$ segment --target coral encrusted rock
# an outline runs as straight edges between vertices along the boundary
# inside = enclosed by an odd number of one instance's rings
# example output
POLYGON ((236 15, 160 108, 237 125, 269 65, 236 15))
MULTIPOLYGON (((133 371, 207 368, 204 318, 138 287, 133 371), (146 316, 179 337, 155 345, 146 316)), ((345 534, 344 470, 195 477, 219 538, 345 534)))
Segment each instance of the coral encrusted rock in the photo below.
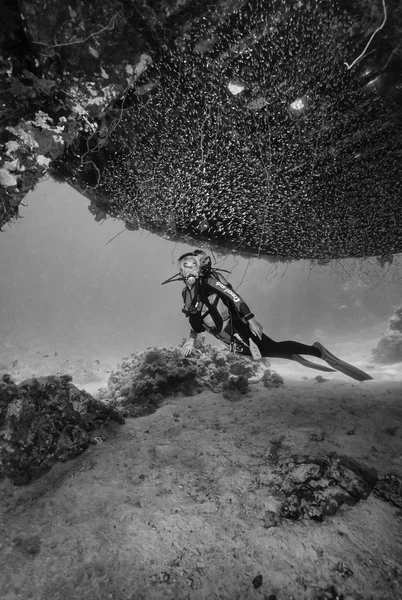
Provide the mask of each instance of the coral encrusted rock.
POLYGON ((45 473, 58 461, 65 462, 86 450, 93 441, 94 431, 108 420, 125 423, 121 413, 111 405, 106 405, 72 384, 70 375, 50 376, 28 379, 17 385, 9 376, 5 375, 0 383, 0 479, 7 477, 16 485, 23 485, 45 473))
POLYGON ((379 363, 388 363, 402 362, 402 305, 394 309, 394 313, 388 320, 388 328, 383 334, 378 343, 377 348, 373 350, 374 360, 379 363))
POLYGON ((205 344, 205 336, 201 336, 195 342, 192 354, 186 357, 181 356, 180 348, 150 348, 145 351, 134 353, 129 357, 125 357, 111 374, 108 383, 108 389, 101 390, 97 396, 101 400, 107 401, 111 399, 124 409, 126 416, 137 417, 152 413, 157 409, 164 397, 181 393, 186 396, 191 396, 207 388, 216 393, 221 393, 229 387, 237 387, 239 391, 247 388, 248 383, 258 383, 267 371, 272 375, 269 369, 269 361, 252 361, 250 358, 233 354, 225 349, 205 344), (236 379, 237 384, 230 383, 236 379))

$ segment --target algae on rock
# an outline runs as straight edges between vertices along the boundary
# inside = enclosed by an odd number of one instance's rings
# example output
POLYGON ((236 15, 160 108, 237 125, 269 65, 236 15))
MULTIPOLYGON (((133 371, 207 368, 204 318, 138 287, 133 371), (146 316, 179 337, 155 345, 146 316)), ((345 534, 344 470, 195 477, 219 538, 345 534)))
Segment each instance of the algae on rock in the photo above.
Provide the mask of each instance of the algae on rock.
POLYGON ((111 374, 108 383, 108 388, 101 390, 97 397, 104 400, 111 399, 124 409, 127 416, 140 416, 154 412, 160 404, 164 397, 181 393, 186 396, 193 395, 207 388, 218 394, 234 385, 230 380, 244 381, 248 384, 260 381, 269 368, 269 361, 254 362, 249 358, 233 354, 224 349, 205 343, 205 336, 200 336, 195 342, 192 355, 183 358, 179 348, 154 348, 132 354, 124 359, 111 374))
POLYGON ((77 388, 73 383, 71 375, 50 376, 28 379, 18 384, 5 375, 0 383, 0 479, 7 477, 16 485, 23 485, 45 473, 58 461, 65 462, 81 454, 94 442, 94 431, 110 419, 123 425, 124 419, 120 411, 111 404, 107 405, 95 399, 88 393, 77 388))

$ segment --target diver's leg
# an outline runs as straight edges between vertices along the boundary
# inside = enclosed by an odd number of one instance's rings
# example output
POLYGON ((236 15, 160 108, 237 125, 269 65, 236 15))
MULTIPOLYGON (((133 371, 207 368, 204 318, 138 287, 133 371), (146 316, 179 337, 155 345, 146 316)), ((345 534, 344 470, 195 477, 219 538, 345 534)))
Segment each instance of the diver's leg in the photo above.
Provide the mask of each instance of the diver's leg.
POLYGON ((267 357, 287 358, 291 355, 295 355, 302 354, 312 356, 319 358, 321 357, 321 353, 319 349, 313 346, 311 346, 294 341, 290 341, 276 342, 264 334, 262 334, 262 340, 260 340, 254 336, 253 337, 259 348, 262 356, 267 357))
POLYGON ((286 359, 294 360, 307 367, 323 371, 330 372, 334 369, 356 380, 363 381, 373 379, 370 375, 333 355, 323 346, 319 342, 315 342, 312 346, 293 341, 275 342, 263 333, 261 341, 257 338, 253 337, 260 350, 262 356, 267 357, 288 358, 286 359), (299 356, 301 354, 308 355, 323 359, 332 368, 322 367, 299 356))
POLYGON ((324 372, 335 372, 332 368, 317 364, 304 358, 300 354, 312 355, 318 358, 319 354, 314 346, 310 346, 297 342, 292 341, 278 342, 273 341, 264 334, 263 335, 260 346, 262 356, 274 358, 283 358, 297 362, 305 367, 310 368, 324 372))
MULTIPOLYGON (((276 342, 263 333, 261 340, 251 332, 249 326, 244 323, 239 319, 234 319, 234 332, 235 336, 234 341, 238 341, 239 348, 235 351, 245 355, 252 355, 256 358, 267 357, 287 358, 293 360, 292 355, 305 354, 319 358, 322 354, 317 348, 296 342, 292 341, 276 342)), ((226 334, 230 339, 230 324, 228 324, 221 334, 226 334)), ((319 369, 327 371, 327 368, 319 369)))
POLYGON ((295 341, 275 342, 263 334, 262 349, 260 345, 260 350, 263 356, 289 358, 303 364, 307 367, 314 368, 318 370, 328 370, 320 368, 320 366, 312 366, 315 364, 297 356, 300 354, 315 356, 326 361, 330 367, 358 381, 363 381, 373 379, 370 375, 333 355, 323 346, 319 342, 315 342, 312 346, 305 345, 295 341), (284 356, 286 354, 289 356, 284 356))
POLYGON ((369 380, 373 378, 363 371, 346 362, 341 360, 332 354, 323 346, 318 341, 310 346, 294 341, 290 341, 276 342, 263 333, 261 340, 251 332, 249 326, 245 324, 239 319, 234 319, 234 330, 242 339, 244 344, 248 346, 250 338, 255 343, 262 357, 280 358, 284 358, 297 361, 307 367, 328 371, 327 367, 316 366, 311 362, 299 356, 300 354, 317 357, 323 359, 334 369, 350 377, 359 381, 369 380))

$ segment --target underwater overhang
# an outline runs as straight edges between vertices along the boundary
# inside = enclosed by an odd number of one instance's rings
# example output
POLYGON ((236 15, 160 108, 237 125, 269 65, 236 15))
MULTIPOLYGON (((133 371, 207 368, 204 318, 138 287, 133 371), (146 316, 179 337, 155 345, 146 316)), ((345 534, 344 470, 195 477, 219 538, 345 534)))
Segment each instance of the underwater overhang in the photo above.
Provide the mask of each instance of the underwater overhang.
MULTIPOLYGON (((61 159, 53 145, 47 153, 48 135, 41 161, 49 161, 52 173, 66 180, 92 200, 91 212, 121 219, 128 229, 144 228, 169 238, 184 240, 190 244, 209 243, 223 249, 292 258, 321 258, 355 256, 385 256, 402 251, 401 174, 401 59, 400 40, 402 9, 395 0, 389 1, 386 26, 380 28, 385 16, 380 2, 368 15, 364 1, 317 0, 306 3, 284 3, 278 0, 205 2, 159 3, 133 0, 131 17, 116 3, 105 28, 99 27, 84 45, 87 64, 80 59, 79 46, 59 41, 56 51, 63 60, 60 75, 61 85, 70 94, 98 69, 106 90, 102 101, 95 86, 86 86, 89 95, 75 121, 66 116, 70 136, 61 159), (75 65, 75 84, 66 64, 75 65), (76 137, 70 133, 78 122, 76 137)), ((43 76, 57 67, 50 41, 41 49, 43 76)), ((51 132, 51 136, 66 139, 66 130, 51 132)), ((97 6, 109 10, 109 0, 97 1, 97 6)), ((32 79, 35 89, 51 87, 32 79)), ((61 118, 51 126, 63 129, 61 118)), ((33 140, 41 143, 42 139, 35 131, 33 140)), ((17 179, 8 160, 9 173, 17 179)))

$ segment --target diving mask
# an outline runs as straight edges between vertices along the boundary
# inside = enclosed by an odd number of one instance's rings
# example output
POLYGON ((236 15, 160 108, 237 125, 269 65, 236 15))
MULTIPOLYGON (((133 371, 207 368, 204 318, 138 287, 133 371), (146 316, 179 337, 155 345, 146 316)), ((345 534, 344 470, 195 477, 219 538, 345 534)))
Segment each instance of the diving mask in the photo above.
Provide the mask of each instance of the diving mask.
POLYGON ((206 258, 205 252, 196 251, 195 253, 189 253, 180 257, 178 261, 178 266, 180 273, 185 281, 191 285, 193 285, 198 278, 202 275, 202 271, 206 258))

